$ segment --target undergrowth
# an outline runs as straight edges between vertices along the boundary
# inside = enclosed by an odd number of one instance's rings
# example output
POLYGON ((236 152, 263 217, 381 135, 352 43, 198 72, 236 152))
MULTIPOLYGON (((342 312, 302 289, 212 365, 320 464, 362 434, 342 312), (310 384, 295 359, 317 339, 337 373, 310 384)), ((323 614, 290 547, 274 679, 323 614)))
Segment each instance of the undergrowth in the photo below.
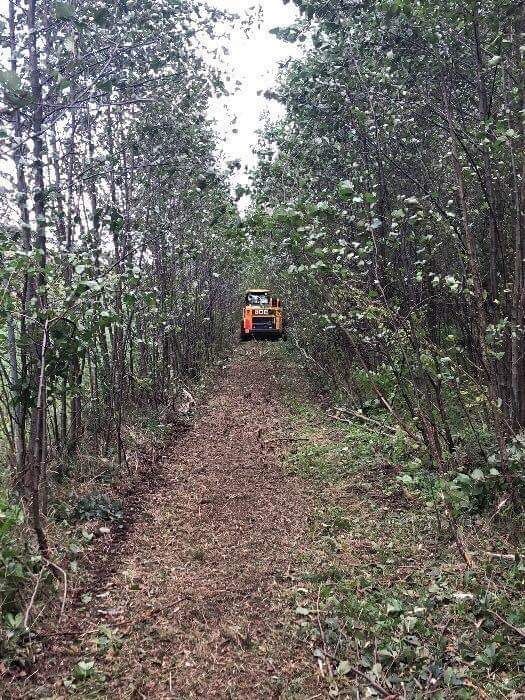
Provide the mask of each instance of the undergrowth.
MULTIPOLYGON (((123 425, 126 460, 124 464, 118 463, 114 438, 110 441, 108 450, 101 449, 101 441, 87 432, 81 447, 73 456, 51 455, 48 471, 51 485, 46 522, 46 527, 54 562, 60 565, 68 581, 66 593, 72 589, 75 577, 91 566, 90 550, 97 539, 124 528, 126 505, 123 499, 126 490, 152 472, 152 466, 162 456, 166 443, 185 429, 191 416, 162 408, 142 410, 137 407, 129 410, 123 425)), ((11 673, 27 673, 32 661, 32 636, 36 624, 52 617, 54 610, 60 607, 63 593, 63 578, 54 576, 40 555, 31 528, 25 500, 0 483, 0 658, 11 673)), ((194 396, 197 400, 203 395, 225 360, 223 359, 201 376, 191 387, 194 396)), ((86 669, 86 676, 92 677, 91 669, 86 669)))
MULTIPOLYGON (((382 433, 360 420, 335 422, 312 403, 288 398, 296 427, 298 447, 288 460, 288 469, 317 483, 319 488, 318 506, 311 524, 311 546, 293 595, 299 639, 309 644, 330 697, 355 697, 356 687, 373 696, 452 698, 516 697, 525 684, 525 607, 524 603, 525 553, 515 534, 523 523, 507 504, 484 498, 491 469, 468 476, 455 488, 457 474, 435 476, 413 449, 390 431, 382 433)), ((287 697, 301 697, 295 691, 287 697)))

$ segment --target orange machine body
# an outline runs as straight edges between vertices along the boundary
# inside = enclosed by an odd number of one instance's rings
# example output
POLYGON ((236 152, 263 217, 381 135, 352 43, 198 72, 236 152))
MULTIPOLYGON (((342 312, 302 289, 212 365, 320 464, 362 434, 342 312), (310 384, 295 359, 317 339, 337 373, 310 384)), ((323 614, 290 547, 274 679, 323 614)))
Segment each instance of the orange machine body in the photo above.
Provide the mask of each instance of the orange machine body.
POLYGON ((261 338, 278 339, 283 337, 284 331, 284 323, 282 303, 280 299, 274 296, 270 295, 270 291, 266 289, 250 289, 246 291, 245 302, 241 324, 241 340, 247 340, 251 338, 261 338))

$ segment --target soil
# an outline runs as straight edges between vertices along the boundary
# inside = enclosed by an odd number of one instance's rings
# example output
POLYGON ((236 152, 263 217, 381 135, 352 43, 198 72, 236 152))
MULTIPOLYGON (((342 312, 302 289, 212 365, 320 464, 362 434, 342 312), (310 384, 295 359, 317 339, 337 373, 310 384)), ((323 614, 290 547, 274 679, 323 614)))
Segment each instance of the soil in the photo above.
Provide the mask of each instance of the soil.
POLYGON ((173 444, 162 466, 130 502, 137 511, 123 535, 106 535, 107 544, 103 559, 95 560, 58 624, 44 631, 42 654, 30 678, 10 685, 11 697, 40 697, 155 698, 280 698, 295 668, 297 650, 287 645, 281 633, 287 614, 285 591, 307 536, 308 518, 313 508, 313 496, 300 478, 290 475, 283 462, 289 447, 286 425, 288 418, 270 344, 254 343, 238 348, 191 428, 173 444), (78 661, 96 662, 85 678, 70 685, 78 661))

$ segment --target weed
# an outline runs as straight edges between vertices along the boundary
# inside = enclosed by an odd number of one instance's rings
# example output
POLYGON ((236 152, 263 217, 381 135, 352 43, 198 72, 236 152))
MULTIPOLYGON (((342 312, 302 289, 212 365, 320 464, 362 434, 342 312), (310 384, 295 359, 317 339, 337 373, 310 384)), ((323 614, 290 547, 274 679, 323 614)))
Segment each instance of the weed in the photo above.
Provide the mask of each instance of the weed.
POLYGON ((81 660, 73 667, 71 675, 63 679, 63 683, 66 689, 72 693, 78 693, 87 700, 93 698, 93 699, 101 697, 102 687, 106 680, 106 676, 97 670, 94 659, 88 660, 81 660))
POLYGON ((122 647, 123 641, 121 635, 116 631, 105 625, 99 626, 99 633, 96 639, 96 643, 97 651, 102 654, 105 654, 109 652, 115 653, 122 647))
POLYGON ((171 427, 170 424, 164 421, 160 415, 152 414, 144 416, 144 417, 141 423, 141 427, 150 437, 165 438, 169 433, 171 427))
POLYGON ((349 471, 349 467, 344 461, 341 454, 330 446, 322 445, 306 445, 289 458, 289 464, 293 472, 301 476, 313 479, 317 481, 324 482, 336 481, 349 471))
POLYGON ((342 508, 334 505, 318 509, 315 515, 320 531, 322 535, 333 535, 345 531, 352 531, 352 524, 346 515, 346 511, 342 508))
POLYGON ((4 497, 0 502, 0 603, 2 612, 7 611, 13 612, 16 607, 16 603, 21 585, 28 576, 29 561, 27 556, 19 545, 16 533, 23 523, 23 511, 18 504, 10 502, 4 497))
POLYGON ((113 521, 118 521, 122 519, 123 515, 122 505, 119 501, 111 498, 105 494, 95 493, 91 493, 78 500, 71 513, 71 519, 85 521, 90 520, 113 521))
POLYGON ((0 496, 0 607, 2 612, 16 613, 19 602, 19 594, 24 583, 33 572, 41 559, 36 556, 31 556, 29 552, 22 548, 19 539, 19 533, 24 521, 23 511, 19 504, 8 501, 6 497, 0 496))
POLYGON ((22 546, 21 539, 24 526, 23 510, 18 503, 10 500, 0 492, 0 655, 6 662, 16 658, 20 664, 26 663, 19 652, 19 646, 26 641, 28 632, 24 618, 24 598, 29 587, 35 585, 34 581, 39 580, 42 587, 46 578, 38 573, 41 566, 41 557, 35 554, 27 547, 22 546))

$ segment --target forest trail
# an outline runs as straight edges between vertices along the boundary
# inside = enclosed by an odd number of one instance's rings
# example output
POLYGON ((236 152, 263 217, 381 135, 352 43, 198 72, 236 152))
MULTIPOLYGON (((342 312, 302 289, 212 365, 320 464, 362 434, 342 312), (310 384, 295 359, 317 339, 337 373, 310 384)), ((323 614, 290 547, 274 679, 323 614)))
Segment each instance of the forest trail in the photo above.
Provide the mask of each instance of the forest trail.
POLYGON ((312 504, 300 480, 286 472, 282 459, 287 450, 286 411, 281 401, 279 382, 270 361, 271 345, 254 343, 239 348, 223 373, 192 429, 173 445, 163 473, 165 483, 148 497, 142 511, 115 551, 116 563, 101 589, 82 592, 93 596, 90 605, 72 607, 61 622, 61 629, 78 628, 79 634, 72 639, 59 638, 45 652, 45 659, 24 690, 26 698, 44 690, 59 698, 69 694, 63 684, 79 661, 95 659, 95 666, 76 693, 83 697, 212 698, 265 698, 278 696, 290 654, 280 642, 280 652, 275 646, 274 633, 281 623, 285 605, 280 595, 300 550, 312 504), (101 625, 112 631, 101 638, 107 653, 100 655, 101 625))

